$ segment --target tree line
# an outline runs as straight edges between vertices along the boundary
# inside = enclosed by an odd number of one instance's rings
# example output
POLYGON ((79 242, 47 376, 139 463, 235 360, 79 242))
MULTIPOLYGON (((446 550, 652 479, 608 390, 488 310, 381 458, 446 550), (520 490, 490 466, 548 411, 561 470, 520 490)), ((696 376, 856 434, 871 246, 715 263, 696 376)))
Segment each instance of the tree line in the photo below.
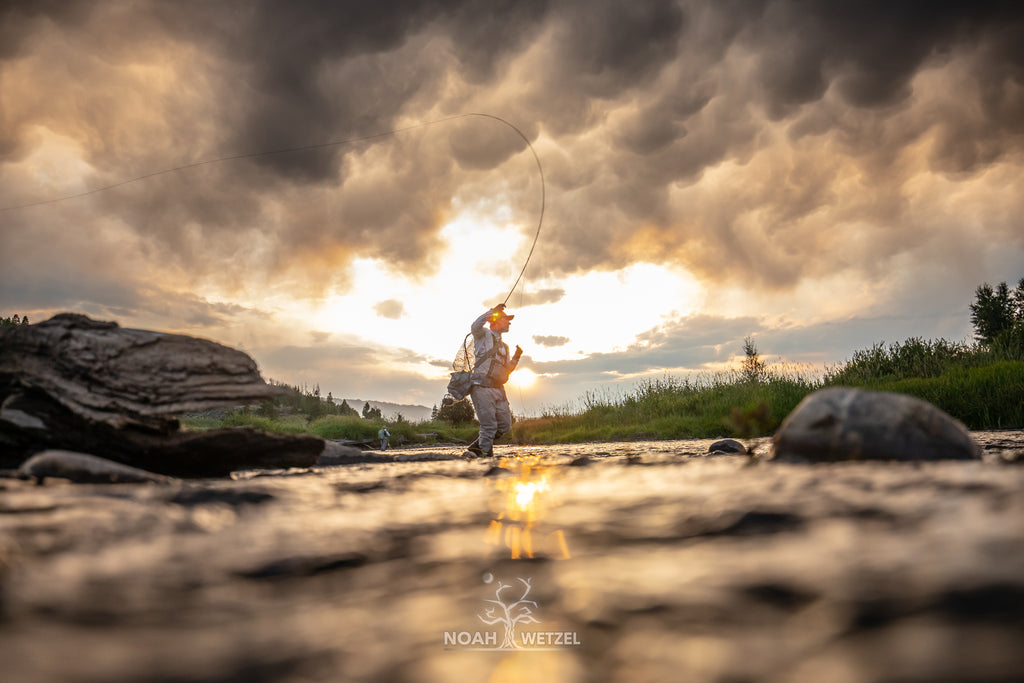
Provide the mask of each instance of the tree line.
POLYGON ((359 417, 369 420, 382 421, 383 417, 380 407, 372 407, 368 400, 364 404, 361 413, 349 405, 345 398, 339 404, 330 391, 323 397, 318 383, 312 388, 289 385, 269 379, 267 383, 281 390, 281 394, 260 404, 257 413, 262 416, 274 418, 287 414, 296 414, 305 415, 310 420, 326 416, 359 417))
POLYGON ((20 316, 17 314, 9 317, 0 317, 0 329, 4 328, 13 327, 20 325, 26 325, 30 324, 28 316, 20 316))

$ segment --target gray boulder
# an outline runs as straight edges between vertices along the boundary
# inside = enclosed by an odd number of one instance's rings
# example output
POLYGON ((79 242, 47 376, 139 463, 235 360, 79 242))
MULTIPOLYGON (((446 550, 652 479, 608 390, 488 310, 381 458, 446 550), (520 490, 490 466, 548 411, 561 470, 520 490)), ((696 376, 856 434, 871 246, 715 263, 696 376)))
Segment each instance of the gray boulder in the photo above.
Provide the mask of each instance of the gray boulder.
POLYGON ((856 460, 885 460, 908 461, 981 459, 981 450, 961 423, 930 403, 907 395, 839 387, 819 390, 805 398, 785 419, 773 438, 775 459, 826 462, 856 460))

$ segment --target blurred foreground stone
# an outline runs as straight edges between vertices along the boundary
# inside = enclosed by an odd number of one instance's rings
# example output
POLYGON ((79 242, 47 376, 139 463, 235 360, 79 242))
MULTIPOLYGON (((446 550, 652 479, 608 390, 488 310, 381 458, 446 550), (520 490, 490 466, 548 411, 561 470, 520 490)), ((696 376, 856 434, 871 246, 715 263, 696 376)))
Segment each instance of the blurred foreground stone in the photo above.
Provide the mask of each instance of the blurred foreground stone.
POLYGON ((979 459, 981 451, 962 424, 932 404, 908 395, 840 387, 819 390, 806 397, 785 419, 774 437, 775 457, 781 460, 802 460, 827 462, 853 460, 896 460, 900 461, 955 460, 979 459))
POLYGON ((789 464, 766 460, 769 440, 748 442, 755 456, 708 454, 712 440, 496 449, 507 458, 457 461, 458 449, 404 449, 402 462, 237 473, 233 479, 176 481, 170 484, 47 485, 0 479, 0 674, 5 683, 91 683, 102 681, 416 682, 461 681, 629 682, 700 681, 1008 681, 1024 679, 1024 468, 1018 465, 1024 433, 972 433, 985 452, 980 461, 789 464), (512 632, 515 648, 502 649, 505 626, 485 623, 501 603, 519 618, 512 632))
POLYGON ((222 406, 243 405, 275 396, 276 390, 262 381, 254 361, 246 354, 209 341, 186 336, 120 328, 116 323, 95 321, 78 314, 60 314, 40 324, 0 329, 0 468, 17 469, 31 454, 48 449, 61 449, 90 454, 165 475, 184 477, 226 476, 232 471, 254 467, 285 467, 314 465, 325 443, 314 437, 269 436, 248 428, 195 433, 181 432, 175 415, 222 406))

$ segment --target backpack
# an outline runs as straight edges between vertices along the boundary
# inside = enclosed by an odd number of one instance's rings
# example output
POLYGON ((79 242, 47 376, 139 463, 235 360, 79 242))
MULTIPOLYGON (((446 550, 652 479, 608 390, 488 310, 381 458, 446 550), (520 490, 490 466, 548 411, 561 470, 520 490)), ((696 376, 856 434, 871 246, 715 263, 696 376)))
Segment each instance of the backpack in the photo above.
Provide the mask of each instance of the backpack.
POLYGON ((453 372, 450 373, 450 378, 442 404, 447 405, 461 401, 468 397, 472 388, 472 376, 476 364, 485 360, 496 353, 496 346, 491 349, 479 358, 475 358, 471 333, 466 335, 452 365, 453 372))
POLYGON ((451 396, 454 402, 461 401, 469 395, 472 386, 471 381, 472 375, 472 371, 458 371, 450 373, 451 378, 447 386, 447 394, 451 396))

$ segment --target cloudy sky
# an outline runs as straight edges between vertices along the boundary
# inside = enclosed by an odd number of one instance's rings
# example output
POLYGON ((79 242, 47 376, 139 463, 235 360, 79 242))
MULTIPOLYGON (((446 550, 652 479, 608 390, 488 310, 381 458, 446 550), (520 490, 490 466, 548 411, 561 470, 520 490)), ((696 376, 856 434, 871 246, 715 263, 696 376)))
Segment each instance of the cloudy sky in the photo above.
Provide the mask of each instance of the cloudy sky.
POLYGON ((536 380, 509 394, 517 413, 570 404, 588 391, 627 390, 645 377, 727 368, 751 335, 765 357, 819 366, 843 361, 857 348, 914 337, 969 339, 968 305, 980 283, 1015 282, 1024 275, 1024 10, 1020 2, 679 0, 623 2, 596 0, 395 1, 25 2, 0 4, 0 314, 28 314, 34 322, 66 309, 136 327, 188 333, 245 349, 275 381, 318 384, 333 396, 432 405, 443 396, 449 363, 474 317, 505 298, 516 318, 506 340, 525 349, 522 376, 536 380), (540 225, 539 237, 520 284, 509 296, 540 225))

